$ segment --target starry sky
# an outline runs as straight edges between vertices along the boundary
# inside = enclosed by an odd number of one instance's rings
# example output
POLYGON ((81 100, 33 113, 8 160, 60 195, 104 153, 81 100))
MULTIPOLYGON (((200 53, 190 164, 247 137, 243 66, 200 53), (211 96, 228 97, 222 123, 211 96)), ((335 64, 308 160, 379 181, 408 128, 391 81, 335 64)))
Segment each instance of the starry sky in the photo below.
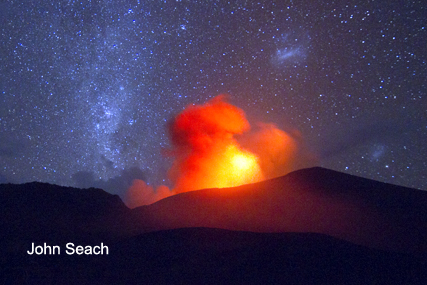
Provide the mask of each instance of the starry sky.
POLYGON ((1 35, 0 60, 0 183, 38 181, 81 187, 98 186, 116 193, 127 187, 133 178, 142 178, 152 184, 168 184, 166 172, 172 161, 161 152, 170 146, 167 130, 167 123, 190 103, 202 104, 221 93, 229 94, 229 102, 244 110, 250 122, 270 122, 285 130, 298 130, 306 146, 317 158, 320 166, 380 181, 427 190, 427 54, 427 10, 422 1, 313 1, 218 1, 62 0, 10 0, 0 2, 1 35))

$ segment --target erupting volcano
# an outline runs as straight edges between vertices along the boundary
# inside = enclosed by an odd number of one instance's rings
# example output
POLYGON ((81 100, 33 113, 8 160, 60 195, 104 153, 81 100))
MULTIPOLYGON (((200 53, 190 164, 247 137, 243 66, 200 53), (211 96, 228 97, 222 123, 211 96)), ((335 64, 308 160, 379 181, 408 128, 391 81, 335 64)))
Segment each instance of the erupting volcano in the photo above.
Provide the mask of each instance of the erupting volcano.
POLYGON ((294 170, 294 162, 297 150, 297 144, 295 139, 272 124, 257 124, 258 131, 253 132, 244 111, 226 101, 224 95, 219 95, 203 105, 190 105, 172 120, 168 129, 173 148, 170 152, 175 160, 169 172, 169 177, 175 186, 169 191, 162 186, 156 190, 141 180, 135 180, 127 193, 125 201, 129 207, 133 207, 150 204, 168 196, 179 193, 201 189, 230 187, 257 182, 282 175, 294 170), (240 135, 246 134, 245 139, 240 135))

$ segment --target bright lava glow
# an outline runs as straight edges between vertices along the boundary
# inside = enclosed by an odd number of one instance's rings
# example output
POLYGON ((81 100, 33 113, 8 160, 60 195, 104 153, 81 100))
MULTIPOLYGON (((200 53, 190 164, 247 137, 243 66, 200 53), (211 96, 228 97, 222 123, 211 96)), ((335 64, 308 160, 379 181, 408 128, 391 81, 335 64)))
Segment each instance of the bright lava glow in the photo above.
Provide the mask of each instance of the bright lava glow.
POLYGON ((226 187, 231 187, 261 181, 264 179, 264 175, 263 175, 256 155, 250 152, 242 150, 237 146, 231 143, 227 148, 221 161, 222 161, 217 167, 215 171, 217 175, 216 183, 215 187, 221 188, 226 187))
POLYGON ((236 154, 233 158, 232 160, 232 164, 239 170, 241 171, 250 169, 251 167, 254 163, 255 162, 253 158, 249 156, 242 154, 236 154))

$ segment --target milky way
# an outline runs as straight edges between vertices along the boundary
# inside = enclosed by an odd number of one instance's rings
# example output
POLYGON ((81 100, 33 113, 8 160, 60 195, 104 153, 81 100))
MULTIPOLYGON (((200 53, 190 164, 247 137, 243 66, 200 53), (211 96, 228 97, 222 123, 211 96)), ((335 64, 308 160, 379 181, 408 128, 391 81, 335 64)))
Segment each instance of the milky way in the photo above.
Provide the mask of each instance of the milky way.
POLYGON ((36 180, 64 185, 104 186, 113 192, 128 185, 133 178, 142 178, 152 184, 168 184, 166 171, 170 165, 169 158, 161 154, 171 145, 166 132, 168 122, 189 104, 200 104, 221 93, 229 94, 230 102, 244 110, 251 121, 273 123, 283 129, 297 129, 307 147, 321 166, 386 182, 426 189, 427 125, 427 101, 426 97, 427 60, 425 50, 427 45, 426 10, 422 1, 359 1, 348 5, 343 1, 278 1, 262 1, 255 3, 244 1, 130 1, 29 1, 5 1, 1 2, 0 99, 0 182, 23 182, 36 180))

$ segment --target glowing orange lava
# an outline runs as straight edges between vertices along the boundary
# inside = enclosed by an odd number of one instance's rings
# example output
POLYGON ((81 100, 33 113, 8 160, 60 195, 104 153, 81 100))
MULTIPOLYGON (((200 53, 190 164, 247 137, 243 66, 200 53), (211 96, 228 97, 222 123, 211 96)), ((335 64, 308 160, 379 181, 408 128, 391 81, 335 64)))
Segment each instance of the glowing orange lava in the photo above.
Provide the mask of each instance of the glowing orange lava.
POLYGON ((218 188, 238 186, 245 184, 252 183, 264 180, 263 174, 259 165, 257 156, 250 152, 240 149, 237 145, 231 144, 226 147, 220 161, 216 166, 216 169, 212 169, 213 173, 216 178, 213 186, 218 188))
POLYGON ((168 129, 172 145, 170 153, 174 159, 168 174, 173 185, 172 189, 162 186, 155 188, 141 180, 134 182, 127 193, 126 200, 130 207, 149 204, 171 195, 200 189, 233 187, 256 182, 282 175, 292 170, 296 156, 297 145, 295 139, 272 124, 257 124, 258 131, 250 131, 251 127, 245 116, 244 111, 226 101, 224 96, 220 95, 201 105, 190 105, 172 120, 168 129), (246 132, 246 137, 242 136, 246 132))

